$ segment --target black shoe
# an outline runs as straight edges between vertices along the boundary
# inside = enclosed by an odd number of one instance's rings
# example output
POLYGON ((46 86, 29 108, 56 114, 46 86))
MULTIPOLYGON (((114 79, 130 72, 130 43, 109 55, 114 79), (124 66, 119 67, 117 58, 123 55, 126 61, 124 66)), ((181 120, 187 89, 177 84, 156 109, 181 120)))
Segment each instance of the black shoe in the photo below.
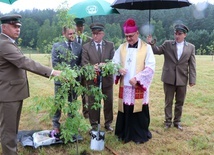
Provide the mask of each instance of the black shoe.
POLYGON ((167 130, 171 127, 171 125, 165 124, 164 129, 167 130))
POLYGON ((183 127, 179 124, 174 124, 174 127, 182 131, 183 131, 183 127))
POLYGON ((112 132, 114 129, 110 126, 105 126, 105 129, 108 131, 112 132))

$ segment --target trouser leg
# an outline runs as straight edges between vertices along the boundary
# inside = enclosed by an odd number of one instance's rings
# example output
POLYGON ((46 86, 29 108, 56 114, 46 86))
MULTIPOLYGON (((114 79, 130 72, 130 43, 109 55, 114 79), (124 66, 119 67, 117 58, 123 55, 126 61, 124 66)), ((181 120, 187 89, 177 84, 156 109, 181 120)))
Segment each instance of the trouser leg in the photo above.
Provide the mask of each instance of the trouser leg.
MULTIPOLYGON (((52 118, 53 128, 56 129, 54 128, 60 129, 60 122, 59 121, 61 117, 61 108, 59 107, 54 114, 52 118)), ((56 97, 58 90, 60 87, 60 85, 55 85, 55 97, 56 97)), ((57 102, 55 102, 55 105, 57 105, 57 102)))
POLYGON ((23 101, 16 101, 18 102, 14 102, 0 103, 0 131, 1 143, 3 155, 17 155, 17 136, 19 124, 21 113, 23 101))
POLYGON ((106 99, 104 99, 104 105, 103 107, 104 113, 105 125, 104 123, 105 127, 106 127, 110 126, 113 120, 113 86, 109 86, 111 87, 103 88, 103 94, 106 95, 106 99))
POLYGON ((99 119, 100 115, 100 110, 99 109, 95 110, 95 109, 91 107, 94 105, 95 99, 94 101, 94 96, 88 96, 89 106, 88 105, 89 115, 89 120, 91 125, 93 129, 97 129, 98 124, 100 117, 99 119))
POLYGON ((178 125, 180 123, 181 119, 183 106, 186 94, 186 86, 179 86, 178 88, 177 86, 175 98, 175 102, 174 117, 174 122, 172 122, 176 125, 178 125))
POLYGON ((85 94, 83 94, 82 97, 82 112, 85 118, 89 117, 88 116, 88 96, 85 94))
MULTIPOLYGON (((88 118, 88 96, 85 94, 84 94, 80 97, 82 97, 82 112, 85 118, 88 118)), ((87 88, 87 86, 86 79, 82 77, 81 82, 82 85, 87 88)))
POLYGON ((171 125, 172 123, 172 109, 174 96, 175 90, 175 86, 173 85, 171 85, 164 83, 164 87, 165 99, 165 109, 164 107, 165 115, 165 125, 171 125))

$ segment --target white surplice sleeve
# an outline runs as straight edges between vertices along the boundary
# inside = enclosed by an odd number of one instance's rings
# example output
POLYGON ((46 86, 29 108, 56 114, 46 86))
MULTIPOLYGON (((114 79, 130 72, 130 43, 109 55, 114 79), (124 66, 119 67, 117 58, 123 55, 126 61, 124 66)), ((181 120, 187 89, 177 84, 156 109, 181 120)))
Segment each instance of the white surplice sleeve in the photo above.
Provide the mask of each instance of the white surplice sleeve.
POLYGON ((142 104, 148 104, 149 102, 149 88, 151 84, 153 77, 155 69, 155 59, 152 49, 150 45, 147 45, 147 53, 145 61, 145 69, 140 72, 139 73, 135 75, 135 77, 137 81, 144 89, 145 90, 144 95, 144 103, 142 104))

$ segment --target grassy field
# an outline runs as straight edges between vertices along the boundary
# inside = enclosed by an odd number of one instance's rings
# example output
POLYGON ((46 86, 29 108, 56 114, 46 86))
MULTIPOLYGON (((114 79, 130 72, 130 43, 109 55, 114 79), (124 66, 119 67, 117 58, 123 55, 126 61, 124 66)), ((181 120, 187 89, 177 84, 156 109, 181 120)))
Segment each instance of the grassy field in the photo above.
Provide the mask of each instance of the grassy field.
MULTIPOLYGON (((182 124, 185 130, 181 131, 174 128, 165 131, 163 127, 164 115, 164 97, 162 83, 160 79, 162 71, 163 56, 156 56, 156 71, 150 91, 150 112, 151 120, 150 129, 154 137, 148 142, 144 144, 136 144, 131 142, 124 144, 118 141, 113 133, 106 133, 105 142, 105 146, 113 150, 112 152, 106 148, 100 152, 90 150, 90 137, 88 133, 82 134, 84 140, 79 143, 79 152, 86 151, 88 155, 112 155, 110 154, 119 155, 211 155, 214 151, 214 99, 213 95, 214 89, 214 63, 211 56, 197 56, 197 84, 193 87, 188 87, 188 90, 186 100, 183 111, 182 124)), ((19 130, 40 130, 52 129, 52 124, 51 119, 43 118, 49 114, 44 110, 37 114, 33 111, 29 111, 29 107, 36 104, 32 99, 36 96, 48 96, 53 95, 54 88, 53 81, 44 78, 31 73, 28 73, 31 97, 25 100, 19 130)), ((69 143, 65 145, 55 145, 36 149, 29 147, 24 147, 19 144, 19 155, 76 155, 76 143, 69 143)), ((31 58, 36 60, 46 65, 50 65, 48 57, 43 55, 35 54, 31 54, 31 58)), ((114 128, 117 112, 117 101, 118 87, 114 85, 114 119, 113 126, 114 128)), ((103 116, 101 119, 101 125, 103 125, 103 116)))

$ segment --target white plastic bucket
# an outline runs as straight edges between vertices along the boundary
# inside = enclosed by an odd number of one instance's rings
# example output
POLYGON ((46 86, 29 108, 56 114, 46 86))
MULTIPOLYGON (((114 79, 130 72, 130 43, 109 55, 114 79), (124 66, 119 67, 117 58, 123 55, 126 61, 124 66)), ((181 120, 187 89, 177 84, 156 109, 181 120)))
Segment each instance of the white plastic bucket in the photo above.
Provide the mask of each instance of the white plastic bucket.
POLYGON ((91 142, 90 146, 91 150, 100 151, 102 151, 104 148, 104 142, 105 136, 105 132, 101 131, 91 131, 91 142))

